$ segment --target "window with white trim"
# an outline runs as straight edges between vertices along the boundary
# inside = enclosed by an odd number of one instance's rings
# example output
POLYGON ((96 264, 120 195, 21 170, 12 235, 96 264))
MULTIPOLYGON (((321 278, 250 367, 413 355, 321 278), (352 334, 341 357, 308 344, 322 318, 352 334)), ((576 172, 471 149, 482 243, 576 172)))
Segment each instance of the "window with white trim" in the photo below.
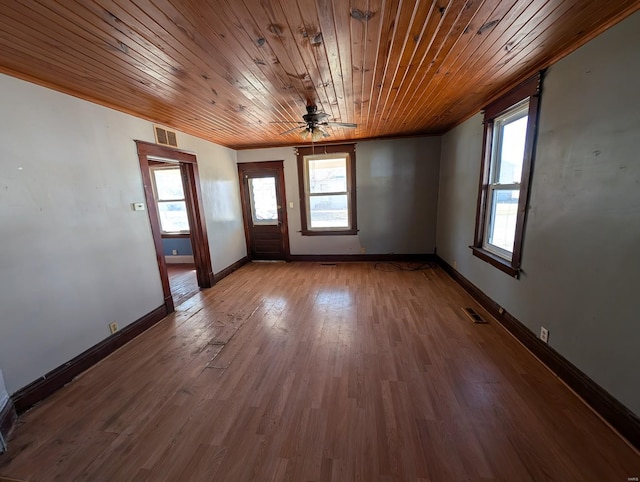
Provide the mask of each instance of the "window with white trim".
POLYGON ((162 234, 188 234, 190 230, 186 208, 186 204, 182 179, 181 171, 179 166, 159 166, 150 168, 154 195, 156 201, 162 234))
POLYGON ((494 134, 491 150, 492 154, 488 188, 485 236, 483 242, 483 247, 508 260, 512 259, 514 246, 523 167, 525 142, 526 136, 529 104, 528 99, 509 110, 495 119, 493 129, 494 134))

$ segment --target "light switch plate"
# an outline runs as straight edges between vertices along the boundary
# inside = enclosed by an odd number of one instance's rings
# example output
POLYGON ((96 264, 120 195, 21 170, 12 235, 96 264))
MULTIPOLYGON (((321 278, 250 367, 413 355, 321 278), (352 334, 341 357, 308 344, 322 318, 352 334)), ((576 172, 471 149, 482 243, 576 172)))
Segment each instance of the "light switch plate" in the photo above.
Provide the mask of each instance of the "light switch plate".
POLYGON ((132 203, 132 209, 135 211, 143 211, 145 210, 145 206, 144 203, 132 203))

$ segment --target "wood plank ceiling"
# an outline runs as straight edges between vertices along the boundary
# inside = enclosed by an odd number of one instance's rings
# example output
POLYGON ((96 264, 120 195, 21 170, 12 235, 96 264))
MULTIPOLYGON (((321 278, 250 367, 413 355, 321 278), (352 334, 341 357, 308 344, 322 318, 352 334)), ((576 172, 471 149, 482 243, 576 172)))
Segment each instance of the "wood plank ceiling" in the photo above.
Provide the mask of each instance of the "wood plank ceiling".
POLYGON ((77 0, 0 0, 0 71, 96 102, 232 148, 300 144, 299 134, 279 135, 291 126, 280 122, 300 121, 306 105, 312 102, 336 121, 358 123, 357 129, 330 127, 331 141, 442 133, 472 115, 505 88, 553 62, 640 8, 639 0, 350 0, 77 0))

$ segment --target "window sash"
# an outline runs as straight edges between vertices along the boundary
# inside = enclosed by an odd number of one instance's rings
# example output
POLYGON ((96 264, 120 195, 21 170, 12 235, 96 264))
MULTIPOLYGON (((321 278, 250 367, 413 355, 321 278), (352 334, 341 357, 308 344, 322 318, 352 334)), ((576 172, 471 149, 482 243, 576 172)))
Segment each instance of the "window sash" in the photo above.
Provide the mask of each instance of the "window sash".
MULTIPOLYGON (((160 228, 162 234, 189 234, 191 229, 176 231, 169 231, 165 230, 162 221, 159 208, 161 204, 167 204, 179 202, 185 203, 185 209, 186 207, 186 198, 184 195, 184 187, 183 190, 183 196, 178 198, 160 198, 156 182, 156 171, 167 170, 176 170, 180 172, 180 166, 156 166, 150 167, 151 175, 151 180, 153 195, 158 209, 158 213, 160 228)), ((187 216, 187 223, 189 222, 187 216)))
MULTIPOLYGON (((529 98, 527 98, 512 107, 495 119, 491 128, 493 133, 493 141, 491 145, 491 163, 489 177, 491 185, 496 185, 500 184, 499 180, 503 165, 502 153, 504 137, 503 134, 503 127, 524 117, 528 117, 529 103, 529 98)), ((526 148, 523 154, 523 158, 526 157, 526 148)), ((522 178, 522 173, 521 171, 520 183, 522 178)), ((524 165, 524 158, 521 163, 524 165)))
POLYGON ((351 202, 351 194, 349 187, 351 184, 350 161, 349 153, 332 153, 334 154, 310 155, 304 156, 304 184, 306 204, 306 218, 307 224, 306 229, 309 231, 347 231, 352 229, 351 202), (347 190, 343 191, 319 192, 311 192, 310 166, 310 162, 324 159, 341 159, 344 163, 347 190), (312 206, 311 199, 314 197, 339 196, 343 196, 347 196, 346 208, 347 212, 347 226, 340 226, 336 225, 319 227, 312 227, 312 206))
MULTIPOLYGON (((503 157, 504 127, 520 119, 528 117, 529 103, 528 97, 498 116, 494 121, 492 126, 493 138, 491 145, 491 163, 489 171, 489 179, 485 218, 486 225, 484 231, 482 247, 495 254, 511 262, 513 255, 513 246, 508 250, 495 244, 490 241, 496 229, 497 221, 495 217, 496 211, 494 192, 499 191, 518 191, 519 198, 522 175, 517 183, 503 184, 499 182, 502 170, 505 166, 503 157)), ((517 227, 515 224, 513 228, 514 240, 517 227)), ((527 152, 523 152, 522 165, 527 152)))
MULTIPOLYGON (((488 186, 487 202, 486 225, 484 231, 483 248, 511 262, 513 255, 513 245, 510 251, 490 242, 491 238, 496 226, 496 221, 493 216, 494 212, 494 193, 502 191, 518 191, 518 199, 520 192, 520 184, 501 185, 500 184, 488 186)), ((516 227, 514 227, 514 239, 515 237, 515 231, 516 227)))
POLYGON ((307 146, 295 148, 297 163, 300 206, 301 232, 302 236, 323 236, 356 235, 358 231, 357 226, 356 164, 355 144, 337 144, 333 145, 307 146), (326 155, 325 159, 335 159, 340 156, 346 159, 346 191, 341 190, 344 183, 327 185, 327 189, 332 189, 340 192, 311 193, 308 184, 308 164, 305 158, 316 158, 326 155), (327 195, 346 196, 347 207, 346 211, 347 217, 343 224, 348 224, 348 227, 338 226, 333 228, 323 227, 311 227, 312 221, 311 216, 310 203, 317 200, 317 195, 327 195))

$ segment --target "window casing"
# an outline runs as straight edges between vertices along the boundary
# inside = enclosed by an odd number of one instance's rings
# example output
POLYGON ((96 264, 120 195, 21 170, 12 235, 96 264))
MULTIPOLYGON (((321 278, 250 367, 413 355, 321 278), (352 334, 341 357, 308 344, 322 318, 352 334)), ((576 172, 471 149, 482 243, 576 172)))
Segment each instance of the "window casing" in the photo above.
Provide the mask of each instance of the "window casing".
POLYGON ((508 274, 517 277, 519 273, 531 175, 534 155, 541 79, 541 73, 524 82, 485 108, 483 153, 474 243, 471 247, 475 255, 508 274))
POLYGON ((161 231, 162 234, 189 234, 190 232, 184 191, 181 171, 179 166, 158 166, 150 168, 153 191, 157 207, 161 231))
POLYGON ((324 146, 318 149, 308 148, 297 148, 300 195, 301 221, 301 234, 306 235, 348 235, 357 233, 356 215, 355 168, 355 152, 354 145, 342 145, 338 146, 324 146))

